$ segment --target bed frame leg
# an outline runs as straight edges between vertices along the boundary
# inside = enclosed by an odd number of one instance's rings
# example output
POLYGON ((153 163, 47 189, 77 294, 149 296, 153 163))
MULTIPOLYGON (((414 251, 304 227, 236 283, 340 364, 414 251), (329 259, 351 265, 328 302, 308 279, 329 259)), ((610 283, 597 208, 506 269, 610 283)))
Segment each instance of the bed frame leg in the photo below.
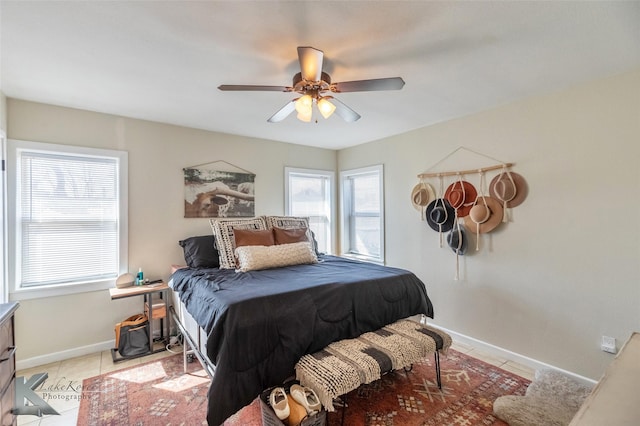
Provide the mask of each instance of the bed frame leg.
POLYGON ((188 343, 185 338, 183 341, 183 372, 185 373, 187 372, 187 368, 188 348, 188 343))
MULTIPOLYGON (((184 365, 185 373, 187 370, 187 360, 191 357, 195 356, 203 367, 209 376, 212 378, 215 373, 215 366, 206 357, 206 355, 201 353, 198 345, 197 347, 178 318, 173 307, 171 307, 170 310, 175 322, 183 336, 184 340, 183 342, 184 348, 184 365)), ((198 330, 198 341, 200 338, 200 330, 198 330)))

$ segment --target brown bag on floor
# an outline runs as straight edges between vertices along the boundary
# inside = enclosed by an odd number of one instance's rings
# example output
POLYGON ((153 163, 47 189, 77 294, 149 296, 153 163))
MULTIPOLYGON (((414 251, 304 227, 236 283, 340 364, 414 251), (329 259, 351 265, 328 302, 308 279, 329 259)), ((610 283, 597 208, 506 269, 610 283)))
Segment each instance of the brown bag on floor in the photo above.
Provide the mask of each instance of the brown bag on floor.
POLYGON ((143 354, 149 352, 148 318, 142 314, 136 314, 115 325, 115 333, 116 347, 121 356, 131 356, 143 354))

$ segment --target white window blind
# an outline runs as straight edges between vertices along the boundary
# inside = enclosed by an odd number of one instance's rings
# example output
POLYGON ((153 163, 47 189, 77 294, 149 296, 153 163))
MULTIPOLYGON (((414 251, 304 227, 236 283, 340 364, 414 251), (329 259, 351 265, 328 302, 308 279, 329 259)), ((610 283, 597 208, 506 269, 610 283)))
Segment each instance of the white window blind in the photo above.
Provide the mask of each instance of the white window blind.
POLYGON ((16 265, 19 288, 90 282, 114 278, 119 274, 119 161, 117 157, 107 157, 45 152, 30 150, 18 150, 17 192, 18 198, 16 217, 17 245, 19 249, 19 260, 16 265))

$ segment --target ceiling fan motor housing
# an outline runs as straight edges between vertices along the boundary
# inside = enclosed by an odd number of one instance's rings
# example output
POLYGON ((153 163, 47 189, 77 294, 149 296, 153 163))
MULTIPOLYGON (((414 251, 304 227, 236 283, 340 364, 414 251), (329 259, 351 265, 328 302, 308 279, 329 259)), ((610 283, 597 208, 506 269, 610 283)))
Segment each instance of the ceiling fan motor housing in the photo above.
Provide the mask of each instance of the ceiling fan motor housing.
POLYGON ((295 74, 293 78, 293 91, 303 94, 317 95, 324 91, 329 91, 331 87, 331 79, 330 75, 324 72, 321 73, 321 80, 317 81, 313 81, 303 80, 301 72, 295 74))

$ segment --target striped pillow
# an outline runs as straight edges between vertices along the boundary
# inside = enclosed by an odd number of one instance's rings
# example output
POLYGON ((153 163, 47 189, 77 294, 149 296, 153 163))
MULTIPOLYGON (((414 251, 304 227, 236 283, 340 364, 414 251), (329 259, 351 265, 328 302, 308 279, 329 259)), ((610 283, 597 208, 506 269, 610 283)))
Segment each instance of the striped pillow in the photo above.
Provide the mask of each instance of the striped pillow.
POLYGON ((234 229, 253 230, 267 230, 266 223, 262 217, 250 219, 211 219, 210 223, 216 242, 219 253, 220 265, 220 269, 236 269, 236 262, 234 254, 235 244, 234 229))

